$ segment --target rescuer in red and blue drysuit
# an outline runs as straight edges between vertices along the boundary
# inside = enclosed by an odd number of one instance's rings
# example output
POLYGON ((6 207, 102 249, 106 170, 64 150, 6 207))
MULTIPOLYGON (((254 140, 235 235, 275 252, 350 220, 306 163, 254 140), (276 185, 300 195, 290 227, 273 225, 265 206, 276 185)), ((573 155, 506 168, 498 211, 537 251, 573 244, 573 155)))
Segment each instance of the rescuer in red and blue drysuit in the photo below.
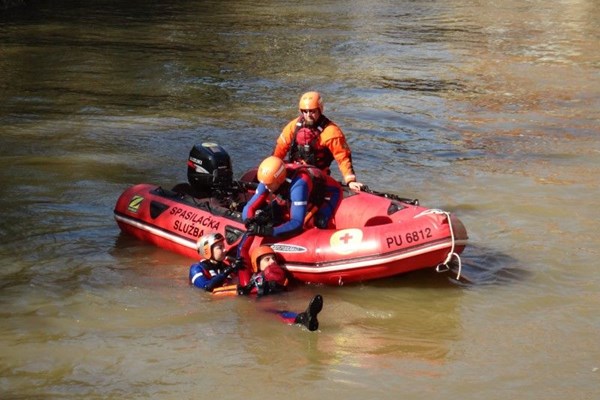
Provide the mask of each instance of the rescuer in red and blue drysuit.
POLYGON ((280 237, 300 233, 304 228, 315 227, 323 229, 329 227, 332 223, 332 218, 342 199, 342 189, 339 183, 316 167, 297 164, 286 164, 279 157, 271 156, 261 162, 257 172, 259 184, 254 195, 248 202, 243 210, 242 216, 246 224, 247 232, 251 235, 280 237), (272 210, 278 209, 277 216, 265 219, 259 216, 258 210, 270 205, 272 210), (283 221, 275 227, 273 219, 283 221), (271 200, 271 194, 275 195, 275 199, 271 200), (288 211, 283 215, 282 209, 288 211))

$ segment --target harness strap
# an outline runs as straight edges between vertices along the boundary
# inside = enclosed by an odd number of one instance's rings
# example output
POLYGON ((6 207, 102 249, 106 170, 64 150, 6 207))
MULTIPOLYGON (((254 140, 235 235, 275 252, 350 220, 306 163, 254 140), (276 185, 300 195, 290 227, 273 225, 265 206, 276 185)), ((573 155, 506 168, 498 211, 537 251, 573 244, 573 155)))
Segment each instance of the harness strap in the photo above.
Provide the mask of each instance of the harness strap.
MULTIPOLYGON (((297 157, 299 152, 298 148, 297 135, 298 131, 303 127, 304 123, 304 118, 300 117, 297 122, 291 139, 291 148, 290 155, 292 160, 297 157)), ((309 146, 313 153, 315 152, 315 144, 324 130, 331 121, 323 115, 319 118, 319 122, 315 128, 319 133, 310 141, 309 146)))
POLYGON ((310 210, 306 213, 306 215, 304 219, 304 225, 306 225, 313 217, 319 209, 316 205, 313 205, 310 210))

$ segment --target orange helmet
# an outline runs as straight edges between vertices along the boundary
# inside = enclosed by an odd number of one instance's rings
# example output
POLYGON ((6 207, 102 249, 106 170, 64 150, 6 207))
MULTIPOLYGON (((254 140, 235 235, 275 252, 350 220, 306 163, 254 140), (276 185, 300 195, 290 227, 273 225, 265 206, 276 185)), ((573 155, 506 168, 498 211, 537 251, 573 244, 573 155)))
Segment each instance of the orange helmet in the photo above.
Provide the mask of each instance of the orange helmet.
POLYGON ((316 91, 312 91, 303 94, 300 99, 299 104, 299 110, 319 109, 320 112, 323 113, 323 102, 320 94, 316 91))
POLYGON ((266 245, 262 245, 255 248, 250 252, 251 265, 254 272, 257 272, 259 265, 261 257, 271 254, 276 255, 276 253, 270 246, 266 245))
POLYGON ((268 186, 274 184, 281 185, 284 181, 286 177, 287 173, 285 163, 279 158, 274 156, 270 156, 262 161, 258 168, 257 177, 258 181, 268 186))
POLYGON ((202 258, 207 260, 212 259, 213 256, 212 251, 213 245, 220 242, 224 242, 225 239, 223 235, 219 233, 213 233, 202 236, 197 242, 197 246, 198 252, 202 258))

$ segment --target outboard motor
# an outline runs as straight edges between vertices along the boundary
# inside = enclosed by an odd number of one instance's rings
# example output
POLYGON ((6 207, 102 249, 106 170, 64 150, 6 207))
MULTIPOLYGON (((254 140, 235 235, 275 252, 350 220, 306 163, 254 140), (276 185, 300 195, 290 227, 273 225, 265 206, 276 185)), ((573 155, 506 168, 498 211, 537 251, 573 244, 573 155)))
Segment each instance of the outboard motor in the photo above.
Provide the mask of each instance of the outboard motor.
POLYGON ((220 145, 213 143, 203 143, 200 145, 197 144, 191 149, 188 160, 188 169, 187 171, 188 181, 196 197, 209 196, 215 192, 222 192, 230 190, 233 184, 233 173, 231 161, 229 155, 220 145))

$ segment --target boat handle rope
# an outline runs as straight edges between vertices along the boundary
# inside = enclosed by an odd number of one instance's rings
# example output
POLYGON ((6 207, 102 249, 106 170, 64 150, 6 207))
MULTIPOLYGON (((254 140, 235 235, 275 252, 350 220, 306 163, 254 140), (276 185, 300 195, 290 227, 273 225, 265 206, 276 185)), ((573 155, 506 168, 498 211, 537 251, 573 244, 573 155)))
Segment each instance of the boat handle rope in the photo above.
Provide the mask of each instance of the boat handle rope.
POLYGON ((436 266, 435 270, 439 273, 445 272, 450 270, 449 264, 454 256, 457 260, 458 266, 458 270, 456 280, 460 279, 462 268, 462 262, 460 257, 455 251, 455 244, 456 240, 454 234, 451 217, 449 212, 443 210, 437 209, 430 209, 420 214, 420 215, 437 214, 441 214, 446 215, 447 220, 449 225, 451 236, 451 248, 444 262, 441 263, 436 266))

